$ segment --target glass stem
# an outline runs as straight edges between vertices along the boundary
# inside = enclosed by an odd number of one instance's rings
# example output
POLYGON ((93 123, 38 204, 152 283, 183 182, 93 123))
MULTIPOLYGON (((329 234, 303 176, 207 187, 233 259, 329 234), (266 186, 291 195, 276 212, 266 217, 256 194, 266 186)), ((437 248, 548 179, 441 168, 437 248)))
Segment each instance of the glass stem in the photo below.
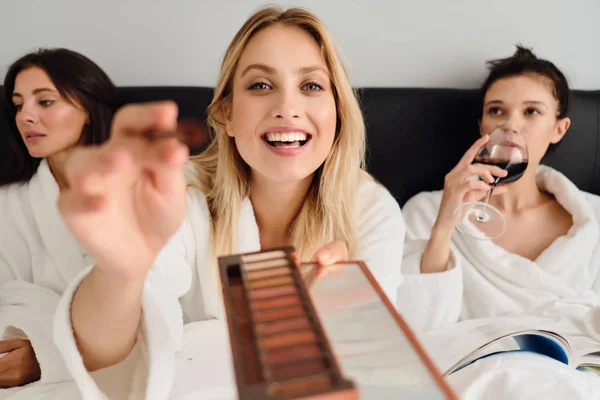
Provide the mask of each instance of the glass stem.
POLYGON ((486 218, 486 212, 489 201, 495 187, 500 178, 497 178, 495 182, 492 183, 484 201, 484 205, 482 210, 480 214, 476 219, 480 222, 487 222, 488 218, 486 218))
POLYGON ((487 193, 486 197, 484 201, 487 207, 487 205, 489 202, 491 196, 495 187, 495 184, 492 184, 488 192, 487 193))

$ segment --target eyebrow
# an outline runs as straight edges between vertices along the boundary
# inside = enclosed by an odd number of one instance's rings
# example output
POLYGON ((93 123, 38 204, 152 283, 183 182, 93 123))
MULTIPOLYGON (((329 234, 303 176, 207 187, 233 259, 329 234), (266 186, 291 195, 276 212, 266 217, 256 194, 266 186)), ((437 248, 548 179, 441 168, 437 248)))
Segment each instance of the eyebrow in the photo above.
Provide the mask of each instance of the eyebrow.
MULTIPOLYGON (((48 88, 37 88, 32 92, 34 95, 37 94, 44 92, 49 92, 56 93, 56 90, 55 90, 48 88)), ((21 98, 23 97, 20 93, 16 92, 15 91, 12 95, 13 98, 17 97, 21 98)))
MULTIPOLYGON (((244 69, 241 75, 241 78, 249 72, 249 71, 254 69, 262 71, 268 74, 275 74, 276 70, 269 66, 262 64, 251 64, 244 69)), ((321 71, 327 75, 329 75, 326 70, 322 67, 318 66, 310 66, 306 67, 302 67, 298 69, 298 74, 307 74, 316 71, 321 71)))
MULTIPOLYGON (((523 104, 538 105, 540 105, 546 107, 548 106, 543 102, 541 101, 535 101, 531 100, 529 101, 524 101, 523 104)), ((500 104, 504 104, 504 102, 500 100, 492 100, 485 103, 484 106, 500 104)))
POLYGON ((318 66, 311 66, 309 67, 304 67, 299 69, 299 73, 302 74, 307 74, 316 71, 320 71, 328 75, 330 74, 322 67, 318 66))

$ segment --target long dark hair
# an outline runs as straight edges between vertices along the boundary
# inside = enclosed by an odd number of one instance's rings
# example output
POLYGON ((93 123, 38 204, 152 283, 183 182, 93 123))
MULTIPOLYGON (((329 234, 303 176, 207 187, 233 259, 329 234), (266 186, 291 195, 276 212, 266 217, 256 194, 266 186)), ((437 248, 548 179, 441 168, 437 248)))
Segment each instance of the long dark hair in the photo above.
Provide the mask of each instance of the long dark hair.
POLYGON ((61 96, 68 101, 75 102, 83 108, 89 115, 89 123, 84 126, 79 143, 83 145, 95 145, 103 143, 109 137, 110 125, 114 108, 114 102, 116 89, 109 77, 101 68, 88 58, 76 52, 66 49, 58 48, 56 49, 43 49, 27 54, 16 61, 10 66, 4 80, 4 109, 10 128, 8 134, 8 159, 0 170, 0 186, 13 183, 29 181, 36 172, 41 160, 30 155, 17 128, 15 119, 17 111, 12 99, 16 77, 21 71, 34 67, 39 68, 46 72, 61 96))
MULTIPOLYGON (((520 45, 517 45, 516 51, 511 57, 489 61, 488 64, 490 71, 488 76, 481 88, 480 96, 481 98, 481 105, 483 105, 485 95, 493 83, 503 78, 530 74, 547 79, 551 86, 552 93, 558 104, 556 115, 558 119, 567 117, 570 109, 571 101, 571 94, 568 81, 563 73, 552 62, 537 57, 531 50, 520 45)), ((559 143, 550 145, 549 150, 554 150, 559 143)))

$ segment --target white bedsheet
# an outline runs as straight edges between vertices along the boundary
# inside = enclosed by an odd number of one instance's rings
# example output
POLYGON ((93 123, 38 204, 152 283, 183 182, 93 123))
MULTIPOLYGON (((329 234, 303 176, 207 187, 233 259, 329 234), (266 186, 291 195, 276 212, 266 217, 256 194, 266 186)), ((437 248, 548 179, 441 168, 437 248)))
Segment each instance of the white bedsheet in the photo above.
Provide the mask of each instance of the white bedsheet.
POLYGON ((505 400, 531 399, 558 400, 585 400, 600 399, 600 376, 576 370, 551 358, 533 353, 519 352, 492 356, 478 361, 452 375, 447 379, 461 399, 470 400, 477 400, 481 399, 490 400, 500 399, 505 400))

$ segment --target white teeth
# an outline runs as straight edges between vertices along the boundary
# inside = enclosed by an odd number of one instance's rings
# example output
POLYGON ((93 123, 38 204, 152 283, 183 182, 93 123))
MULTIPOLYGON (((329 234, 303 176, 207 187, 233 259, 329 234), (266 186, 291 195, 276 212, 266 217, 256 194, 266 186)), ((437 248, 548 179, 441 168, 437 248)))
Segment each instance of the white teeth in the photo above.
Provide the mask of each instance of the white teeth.
POLYGON ((290 133, 270 133, 266 134, 267 141, 272 142, 288 142, 303 141, 307 140, 307 134, 302 132, 294 132, 290 133))

